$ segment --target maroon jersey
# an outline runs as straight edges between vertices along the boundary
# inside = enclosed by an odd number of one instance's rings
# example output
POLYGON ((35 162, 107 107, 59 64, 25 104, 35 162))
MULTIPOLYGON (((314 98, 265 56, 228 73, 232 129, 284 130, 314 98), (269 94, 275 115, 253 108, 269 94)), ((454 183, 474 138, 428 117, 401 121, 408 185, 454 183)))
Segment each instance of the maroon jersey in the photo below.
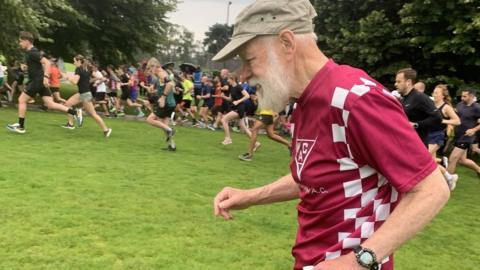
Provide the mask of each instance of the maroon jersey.
MULTIPOLYGON (((318 73, 306 89, 298 101, 293 116, 293 158, 290 166, 294 179, 301 188, 300 201, 297 207, 299 225, 296 242, 292 252, 295 259, 295 269, 301 269, 305 266, 315 265, 322 261, 333 259, 350 252, 373 234, 384 222, 395 208, 401 198, 400 194, 407 192, 423 179, 435 170, 437 166, 414 130, 410 125, 400 103, 377 82, 372 79, 363 71, 347 66, 340 66, 330 60, 318 73)), ((381 270, 393 270, 393 256, 382 261, 381 270)))

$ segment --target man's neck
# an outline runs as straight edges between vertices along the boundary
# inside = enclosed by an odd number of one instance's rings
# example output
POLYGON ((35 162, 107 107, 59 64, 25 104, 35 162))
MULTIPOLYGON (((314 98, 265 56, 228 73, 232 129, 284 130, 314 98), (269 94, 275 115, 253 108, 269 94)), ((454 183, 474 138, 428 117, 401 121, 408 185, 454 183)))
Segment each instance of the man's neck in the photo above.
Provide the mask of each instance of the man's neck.
POLYGON ((409 89, 405 92, 404 93, 402 96, 406 96, 411 93, 412 89, 413 90, 415 89, 413 87, 409 89))
POLYGON ((30 51, 34 46, 35 45, 31 44, 27 46, 26 49, 28 51, 30 51))
POLYGON ((471 106, 476 102, 473 101, 469 101, 471 102, 466 103, 468 102, 465 102, 466 106, 471 106))

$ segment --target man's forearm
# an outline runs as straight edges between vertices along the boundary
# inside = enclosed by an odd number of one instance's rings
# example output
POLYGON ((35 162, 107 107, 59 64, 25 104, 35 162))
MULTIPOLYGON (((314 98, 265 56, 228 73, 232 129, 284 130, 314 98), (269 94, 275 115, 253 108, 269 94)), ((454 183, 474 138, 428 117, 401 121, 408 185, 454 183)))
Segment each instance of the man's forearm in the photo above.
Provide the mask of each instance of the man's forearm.
POLYGON ((437 168, 433 173, 428 176, 409 192, 405 194, 401 201, 391 215, 379 229, 367 240, 361 246, 371 249, 376 253, 379 262, 393 253, 398 248, 428 224, 447 202, 450 194, 447 186, 440 171, 437 168))
POLYGON ((290 173, 274 182, 265 186, 251 190, 251 199, 254 205, 268 204, 278 202, 286 201, 299 198, 300 194, 300 191, 298 186, 290 173))

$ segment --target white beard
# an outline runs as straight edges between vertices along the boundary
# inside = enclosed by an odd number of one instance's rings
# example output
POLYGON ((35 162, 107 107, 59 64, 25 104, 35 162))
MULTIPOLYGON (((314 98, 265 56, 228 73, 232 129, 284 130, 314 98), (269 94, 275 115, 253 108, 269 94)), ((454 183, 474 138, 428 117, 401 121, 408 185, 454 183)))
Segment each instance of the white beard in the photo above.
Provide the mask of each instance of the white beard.
POLYGON ((250 85, 257 86, 258 105, 260 109, 272 110, 278 113, 285 109, 290 97, 291 74, 281 69, 279 63, 277 56, 271 51, 269 51, 268 56, 267 70, 263 78, 254 78, 250 80, 250 85))

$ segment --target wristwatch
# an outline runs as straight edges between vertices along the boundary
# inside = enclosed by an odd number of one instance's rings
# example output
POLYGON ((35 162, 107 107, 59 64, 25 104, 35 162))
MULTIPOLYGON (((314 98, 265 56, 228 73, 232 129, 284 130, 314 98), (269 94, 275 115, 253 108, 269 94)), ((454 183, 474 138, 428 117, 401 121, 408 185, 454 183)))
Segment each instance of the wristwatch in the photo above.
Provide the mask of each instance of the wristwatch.
POLYGON ((366 248, 361 247, 363 246, 358 246, 353 249, 355 255, 357 260, 358 264, 367 269, 373 270, 377 270, 380 268, 379 267, 375 253, 371 250, 366 248))

